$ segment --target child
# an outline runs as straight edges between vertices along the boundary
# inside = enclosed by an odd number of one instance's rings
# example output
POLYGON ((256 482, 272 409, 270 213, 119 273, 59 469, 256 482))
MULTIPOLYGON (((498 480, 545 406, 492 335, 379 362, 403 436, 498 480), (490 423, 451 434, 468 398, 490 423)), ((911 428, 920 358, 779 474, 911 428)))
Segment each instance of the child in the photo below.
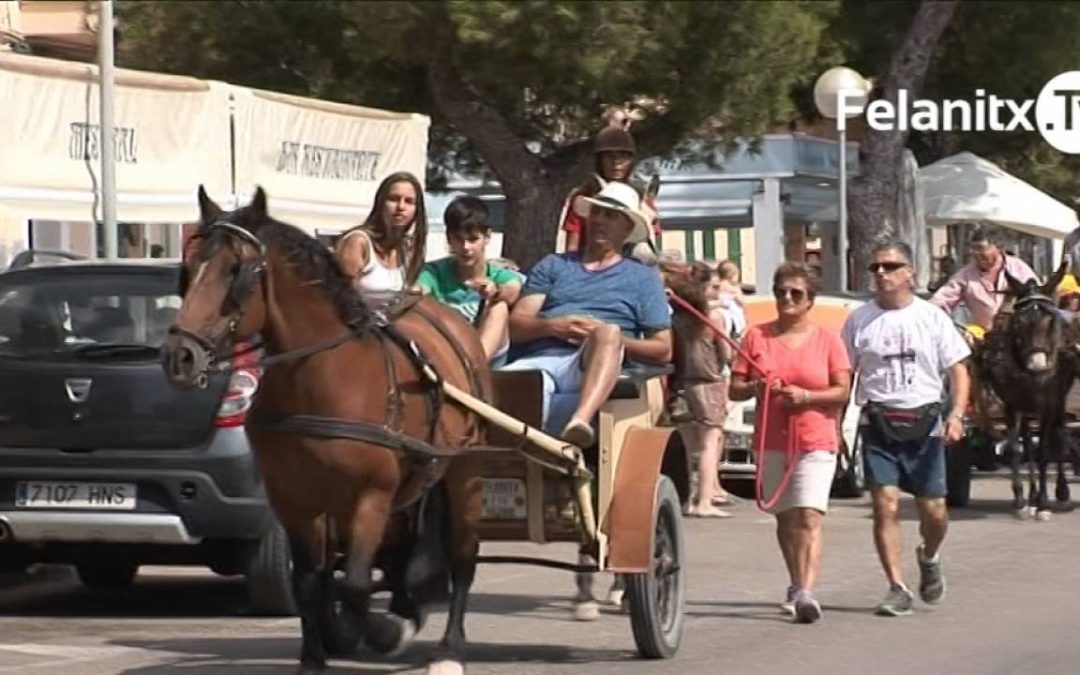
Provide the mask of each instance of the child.
POLYGON ((456 309, 478 330, 486 354, 494 366, 505 361, 509 346, 508 331, 509 310, 519 297, 524 276, 517 272, 494 264, 486 259, 485 251, 491 236, 491 229, 488 223, 489 211, 483 201, 475 197, 465 196, 453 199, 444 213, 447 241, 452 256, 425 264, 417 280, 420 291, 456 309))

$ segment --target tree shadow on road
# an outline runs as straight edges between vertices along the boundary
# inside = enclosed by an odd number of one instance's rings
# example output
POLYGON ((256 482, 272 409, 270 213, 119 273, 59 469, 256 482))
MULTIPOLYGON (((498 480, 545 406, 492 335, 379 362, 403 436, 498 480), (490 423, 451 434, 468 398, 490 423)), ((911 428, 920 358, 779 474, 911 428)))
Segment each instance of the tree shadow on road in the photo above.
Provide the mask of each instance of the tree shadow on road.
POLYGON ((253 616, 248 609, 247 594, 242 580, 207 577, 173 577, 139 576, 131 587, 120 589, 94 589, 82 586, 72 575, 47 588, 8 599, 0 607, 0 616, 83 618, 114 617, 165 618, 204 618, 253 616))
MULTIPOLYGON (((161 675, 180 672, 190 675, 244 674, 249 675, 283 675, 295 672, 299 649, 299 638, 271 638, 119 640, 110 643, 127 647, 175 654, 177 659, 169 663, 123 670, 121 675, 161 675)), ((467 663, 505 664, 512 669, 523 664, 585 665, 603 662, 629 662, 638 659, 634 652, 627 650, 591 649, 543 644, 517 644, 469 642, 467 654, 467 663)), ((419 641, 401 656, 387 660, 360 649, 355 657, 347 659, 334 659, 328 673, 366 674, 371 673, 401 673, 423 671, 427 659, 434 651, 436 641, 419 641)))
MULTIPOLYGON (((949 519, 956 522, 1003 518, 1014 519, 1015 515, 1011 499, 992 498, 976 498, 972 497, 966 507, 949 507, 949 519)), ((900 504, 900 520, 907 522, 917 522, 919 517, 916 505, 913 499, 903 499, 900 504)), ((1051 511, 1060 514, 1066 514, 1072 512, 1075 508, 1075 504, 1061 504, 1051 501, 1051 511)), ((873 520, 873 512, 869 509, 864 518, 868 520, 873 520)))
MULTIPOLYGON (((729 618, 776 623, 791 623, 791 617, 779 611, 778 602, 719 601, 692 601, 687 603, 687 609, 685 613, 687 617, 708 618, 729 618)), ((872 614, 872 608, 862 607, 822 606, 826 611, 833 612, 859 614, 872 614)))

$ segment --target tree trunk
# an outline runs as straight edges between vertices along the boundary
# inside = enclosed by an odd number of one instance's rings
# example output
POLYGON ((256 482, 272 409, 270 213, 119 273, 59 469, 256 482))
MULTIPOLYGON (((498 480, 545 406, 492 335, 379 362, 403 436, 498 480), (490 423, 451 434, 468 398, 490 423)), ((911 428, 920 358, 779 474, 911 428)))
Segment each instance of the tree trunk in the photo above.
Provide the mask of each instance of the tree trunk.
POLYGON ((427 79, 433 100, 440 113, 471 142, 498 179, 506 199, 506 212, 503 255, 512 259, 524 269, 555 249, 561 211, 568 193, 588 174, 587 159, 589 143, 578 143, 560 149, 550 156, 542 158, 529 151, 504 115, 486 102, 486 98, 463 78, 454 63, 450 36, 443 36, 428 65, 427 79))
POLYGON ((506 179, 496 171, 507 197, 503 255, 519 264, 523 269, 533 264, 545 255, 554 251, 560 225, 560 219, 566 198, 579 181, 574 180, 576 172, 565 170, 536 180, 506 179))
MULTIPOLYGON (((848 194, 850 255, 856 272, 855 288, 867 288, 870 282, 865 272, 874 245, 882 240, 895 236, 902 155, 909 133, 901 130, 880 131, 867 127, 865 140, 860 151, 861 175, 852 181, 848 194)), ((957 9, 957 0, 923 0, 903 41, 894 55, 887 72, 880 83, 878 98, 884 98, 896 106, 899 89, 907 90, 910 101, 918 97, 939 41, 957 9)))

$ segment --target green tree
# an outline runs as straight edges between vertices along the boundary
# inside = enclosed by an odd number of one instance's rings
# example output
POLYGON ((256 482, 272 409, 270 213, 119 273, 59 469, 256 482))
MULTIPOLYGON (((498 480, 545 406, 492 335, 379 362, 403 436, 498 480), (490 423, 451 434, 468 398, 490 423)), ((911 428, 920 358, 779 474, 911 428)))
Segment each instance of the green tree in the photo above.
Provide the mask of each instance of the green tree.
MULTIPOLYGON (((920 95, 933 100, 956 99, 973 100, 977 88, 1001 97, 1020 100, 1036 98, 1043 85, 1053 76, 1075 67, 1075 36, 1080 33, 1080 3, 1065 1, 1029 3, 986 0, 967 0, 956 5, 955 14, 934 46, 920 95)), ((1010 132, 912 132, 904 142, 915 152, 921 166, 965 150, 994 161, 1004 169, 1065 202, 1079 193, 1080 157, 1061 153, 1045 142, 1039 132, 1021 130, 1010 132)), ((866 3, 859 0, 846 0, 829 33, 845 55, 848 64, 881 83, 921 5, 915 0, 866 3)), ((882 234, 892 234, 892 215, 879 209, 895 203, 895 194, 885 187, 887 197, 874 202, 875 191, 855 180, 851 194, 851 238, 862 270, 867 245, 882 234)), ((890 176, 896 165, 869 139, 862 149, 866 158, 890 176)))
MULTIPOLYGON (((868 128, 860 153, 862 159, 860 175, 852 182, 848 193, 850 220, 849 237, 854 269, 860 271, 866 268, 874 244, 882 237, 895 236, 903 154, 910 132, 897 128, 885 131, 868 128)), ((912 99, 919 97, 942 36, 958 8, 955 0, 923 0, 916 8, 906 30, 891 52, 887 67, 869 72, 880 73, 870 100, 885 99, 896 105, 899 91, 906 90, 912 99)), ((875 11, 894 14, 910 11, 903 3, 885 3, 875 11)), ((885 54, 881 47, 868 42, 869 34, 858 36, 865 50, 877 52, 879 59, 885 54)))
MULTIPOLYGON (((973 99, 977 88, 1001 97, 1020 100, 1036 98, 1045 83, 1060 72, 1075 69, 1076 37, 1080 32, 1080 3, 1068 1, 1035 3, 975 1, 961 3, 955 22, 943 36, 939 57, 927 82, 926 96, 936 99, 973 99)), ((911 144, 923 164, 966 150, 996 162, 1008 171, 1056 197, 1065 200, 1077 194, 1080 180, 1080 157, 1061 153, 1048 144, 1037 131, 915 134, 911 144)))
POLYGON ((222 79, 246 85, 373 106, 413 110, 432 114, 432 181, 448 170, 485 168, 498 179, 507 198, 507 254, 527 264, 553 249, 559 211, 568 192, 588 175, 591 162, 590 137, 605 124, 602 113, 609 106, 635 106, 647 116, 634 130, 642 155, 663 155, 698 140, 697 150, 704 160, 714 149, 760 133, 779 120, 791 119, 795 111, 791 91, 807 90, 824 62, 836 57, 832 42, 822 39, 837 10, 837 2, 549 2, 541 0, 469 2, 451 0, 436 2, 125 2, 121 4, 120 62, 127 66, 222 79))

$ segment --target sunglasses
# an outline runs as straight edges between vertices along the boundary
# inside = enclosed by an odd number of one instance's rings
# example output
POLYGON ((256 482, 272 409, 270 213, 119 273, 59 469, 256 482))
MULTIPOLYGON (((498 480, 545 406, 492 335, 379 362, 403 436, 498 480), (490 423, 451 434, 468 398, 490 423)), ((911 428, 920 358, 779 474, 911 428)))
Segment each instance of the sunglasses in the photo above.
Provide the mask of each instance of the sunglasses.
POLYGON ((881 271, 888 273, 894 272, 907 266, 907 263, 901 262, 881 262, 879 263, 872 263, 867 267, 870 272, 875 274, 881 271))
POLYGON ((773 287, 773 294, 776 299, 782 299, 788 297, 795 303, 801 303, 807 296, 807 292, 802 289, 786 287, 773 287))

